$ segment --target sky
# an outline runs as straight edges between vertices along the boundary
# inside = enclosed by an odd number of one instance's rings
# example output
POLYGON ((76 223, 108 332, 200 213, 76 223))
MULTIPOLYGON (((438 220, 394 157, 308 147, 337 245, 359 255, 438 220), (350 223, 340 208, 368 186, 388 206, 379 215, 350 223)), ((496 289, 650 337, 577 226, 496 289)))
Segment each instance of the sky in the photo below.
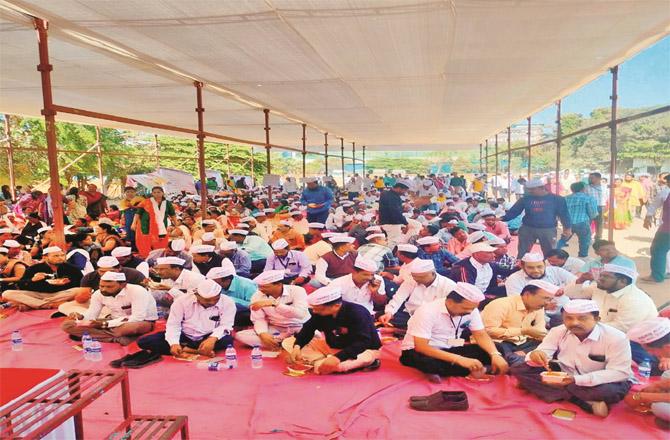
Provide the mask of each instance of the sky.
MULTIPOLYGON (((625 62, 619 68, 619 99, 618 104, 619 108, 629 108, 650 107, 670 104, 670 36, 668 36, 638 54, 625 62)), ((598 78, 562 100, 562 113, 579 113, 587 116, 594 108, 607 107, 611 106, 609 98, 611 93, 611 74, 608 72, 598 78)), ((532 116, 534 122, 546 124, 555 124, 555 107, 551 106, 532 116)))

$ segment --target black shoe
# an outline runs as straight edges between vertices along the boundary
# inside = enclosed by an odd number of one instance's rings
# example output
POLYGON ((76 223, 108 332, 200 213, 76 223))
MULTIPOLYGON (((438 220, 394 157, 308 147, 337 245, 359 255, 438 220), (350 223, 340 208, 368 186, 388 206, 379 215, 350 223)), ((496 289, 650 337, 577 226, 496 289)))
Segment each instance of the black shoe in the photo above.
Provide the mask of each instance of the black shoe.
POLYGON ((153 353, 145 350, 141 350, 143 351, 138 352, 137 356, 129 360, 122 362, 121 366, 132 369, 137 369, 142 368, 151 364, 159 362, 162 360, 162 356, 158 353, 153 353))
POLYGON ((123 362, 128 361, 136 357, 142 353, 142 351, 141 351, 134 353, 125 355, 121 358, 114 360, 109 363, 110 366, 114 368, 121 368, 123 363, 123 362))
POLYGON ((76 341, 80 341, 83 339, 79 336, 71 335, 69 335, 69 338, 72 340, 76 341))
POLYGON ((64 317, 67 316, 64 313, 57 311, 58 312, 54 312, 50 317, 52 319, 64 317))
POLYGON ((424 396, 410 396, 409 400, 412 401, 426 400, 437 399, 442 398, 442 391, 438 391, 430 395, 424 396))
POLYGON ((466 411, 469 407, 467 396, 463 391, 444 391, 439 398, 435 398, 423 400, 410 400, 410 408, 420 411, 466 411))

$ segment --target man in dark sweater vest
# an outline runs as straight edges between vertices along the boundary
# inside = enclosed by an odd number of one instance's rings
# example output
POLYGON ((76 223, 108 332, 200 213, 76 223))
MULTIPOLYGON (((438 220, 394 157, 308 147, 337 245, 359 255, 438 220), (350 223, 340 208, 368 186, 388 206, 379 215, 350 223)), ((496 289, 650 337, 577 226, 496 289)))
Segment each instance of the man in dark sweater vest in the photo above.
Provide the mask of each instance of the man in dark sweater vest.
POLYGON ((315 273, 314 278, 310 284, 314 287, 321 287, 330 284, 331 280, 353 273, 355 260, 358 254, 353 249, 353 243, 356 238, 344 234, 332 236, 330 239, 334 250, 322 256, 317 262, 315 266, 315 273))
POLYGON ((526 194, 513 205, 500 220, 505 222, 513 219, 523 213, 522 225, 519 230, 518 254, 517 258, 522 258, 524 254, 530 251, 535 242, 539 241, 544 255, 555 247, 557 235, 557 219, 560 219, 563 229, 562 235, 568 238, 571 234, 571 222, 566 203, 563 197, 548 192, 541 179, 533 179, 526 183, 526 194))

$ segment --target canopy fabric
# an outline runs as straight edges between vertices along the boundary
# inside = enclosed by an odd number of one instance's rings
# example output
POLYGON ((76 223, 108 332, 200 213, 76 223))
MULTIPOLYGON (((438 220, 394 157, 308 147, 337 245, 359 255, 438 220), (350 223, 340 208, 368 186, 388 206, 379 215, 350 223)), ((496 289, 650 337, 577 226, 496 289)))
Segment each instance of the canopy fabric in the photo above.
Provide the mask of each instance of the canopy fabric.
MULTIPOLYGON (((472 147, 494 133, 563 97, 670 32, 670 9, 666 0, 625 0, 603 1, 562 0, 524 1, 502 0, 263 0, 235 1, 128 0, 121 2, 93 2, 81 0, 0 0, 0 111, 39 116, 42 103, 35 31, 19 11, 49 20, 55 104, 192 128, 197 126, 193 80, 204 81, 205 129, 213 133, 262 142, 264 138, 262 107, 271 108, 271 143, 301 148, 302 122, 308 124, 307 150, 323 151, 324 132, 329 132, 329 150, 338 154, 342 136, 348 154, 352 141, 371 150, 431 150, 472 147)), ((61 113, 58 120, 92 121, 61 113)))

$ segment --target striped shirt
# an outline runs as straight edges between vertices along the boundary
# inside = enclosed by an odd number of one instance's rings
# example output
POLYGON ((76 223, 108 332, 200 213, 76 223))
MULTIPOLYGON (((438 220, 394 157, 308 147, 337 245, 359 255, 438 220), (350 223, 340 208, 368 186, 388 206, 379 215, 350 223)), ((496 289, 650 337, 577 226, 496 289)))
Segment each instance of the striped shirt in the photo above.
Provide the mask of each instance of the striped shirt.
POLYGON ((597 202, 595 198, 583 192, 578 192, 570 195, 565 198, 572 224, 577 224, 587 222, 589 222, 598 215, 597 202))
POLYGON ((597 206, 605 206, 607 201, 605 196, 605 192, 603 191, 603 187, 600 185, 596 186, 589 184, 586 187, 586 194, 592 197, 596 200, 597 206))

